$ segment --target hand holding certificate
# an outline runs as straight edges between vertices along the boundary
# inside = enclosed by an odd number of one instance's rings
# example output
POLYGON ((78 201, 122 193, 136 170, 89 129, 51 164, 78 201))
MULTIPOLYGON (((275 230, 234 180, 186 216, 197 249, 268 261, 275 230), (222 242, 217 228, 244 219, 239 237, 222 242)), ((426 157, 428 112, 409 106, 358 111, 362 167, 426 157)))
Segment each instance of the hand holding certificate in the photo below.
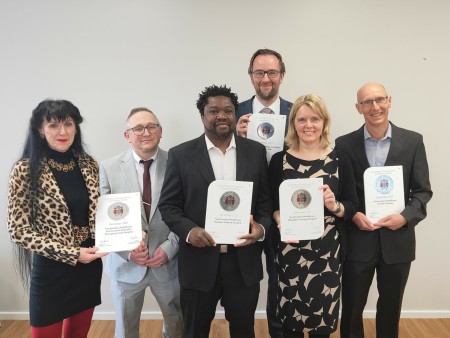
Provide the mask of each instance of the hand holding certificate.
POLYGON ((266 114, 252 114, 248 124, 247 137, 257 141, 266 147, 268 161, 270 162, 271 157, 276 153, 283 150, 284 142, 284 137, 286 117, 285 115, 266 114))
POLYGON ((324 226, 324 217, 323 190, 319 188, 323 183, 323 178, 310 178, 306 179, 289 179, 282 182, 279 189, 280 209, 280 232, 282 241, 308 240, 317 239, 323 234, 324 226))
POLYGON ((134 193, 112 194, 100 196, 97 206, 96 217, 95 245, 99 248, 98 252, 108 252, 129 251, 135 249, 139 244, 142 238, 141 209, 141 197, 139 192, 134 193))
POLYGON ((405 207, 404 199, 403 176, 403 170, 402 166, 386 166, 382 167, 369 167, 364 173, 364 185, 365 201, 366 215, 371 222, 375 223, 382 218, 389 215, 402 212, 405 207))
POLYGON ((244 239, 238 239, 238 237, 249 233, 249 224, 251 208, 253 182, 230 181, 216 180, 211 183, 208 188, 207 208, 205 222, 205 229, 214 240, 216 244, 235 244, 244 242, 244 239))

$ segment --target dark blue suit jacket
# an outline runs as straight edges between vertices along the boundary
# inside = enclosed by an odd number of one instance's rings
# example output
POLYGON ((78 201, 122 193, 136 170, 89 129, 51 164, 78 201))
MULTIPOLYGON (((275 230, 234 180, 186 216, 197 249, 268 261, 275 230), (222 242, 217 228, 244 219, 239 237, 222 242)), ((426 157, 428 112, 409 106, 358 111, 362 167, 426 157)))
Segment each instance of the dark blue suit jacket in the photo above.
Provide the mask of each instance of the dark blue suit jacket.
MULTIPOLYGON (((254 95, 251 99, 245 101, 240 103, 238 109, 236 113, 236 121, 238 121, 240 117, 244 115, 249 113, 253 113, 253 109, 252 104, 255 97, 254 95)), ((289 117, 290 111, 292 107, 292 103, 283 99, 280 96, 280 114, 286 116, 285 135, 287 134, 289 122, 289 117)))

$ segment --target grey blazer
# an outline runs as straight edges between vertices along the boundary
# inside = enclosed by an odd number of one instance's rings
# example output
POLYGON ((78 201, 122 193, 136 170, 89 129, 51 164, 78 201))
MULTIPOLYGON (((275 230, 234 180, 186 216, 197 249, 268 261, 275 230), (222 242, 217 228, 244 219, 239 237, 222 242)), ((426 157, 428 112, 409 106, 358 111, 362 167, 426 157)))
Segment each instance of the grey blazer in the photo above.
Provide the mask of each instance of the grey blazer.
MULTIPOLYGON (((164 179, 167 160, 167 152, 159 148, 155 162, 156 168, 156 173, 155 178, 152 182, 152 204, 150 214, 150 222, 147 222, 143 205, 141 207, 141 211, 142 229, 149 231, 146 238, 150 257, 158 247, 162 248, 168 256, 169 260, 166 264, 158 268, 152 268, 156 278, 161 281, 166 281, 175 277, 178 272, 177 266, 178 238, 167 226, 162 220, 161 215, 157 207, 159 201, 161 189, 164 179)), ((141 192, 134 160, 131 149, 119 155, 103 161, 100 165, 100 188, 101 194, 141 192)), ((105 271, 111 278, 121 282, 132 283, 137 283, 143 278, 148 268, 127 261, 129 252, 110 253, 106 258, 105 263, 105 271)))

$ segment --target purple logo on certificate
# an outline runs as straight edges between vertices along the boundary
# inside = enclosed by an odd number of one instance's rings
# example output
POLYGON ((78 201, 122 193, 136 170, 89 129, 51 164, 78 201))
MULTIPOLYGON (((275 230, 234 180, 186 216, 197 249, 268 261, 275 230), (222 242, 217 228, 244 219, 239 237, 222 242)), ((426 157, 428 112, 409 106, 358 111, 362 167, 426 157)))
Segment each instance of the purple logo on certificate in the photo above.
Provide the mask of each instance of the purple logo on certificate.
POLYGON ((379 176, 376 180, 376 185, 375 187, 377 192, 384 194, 390 193, 392 190, 394 185, 393 181, 391 177, 386 175, 381 175, 383 176, 379 176))
POLYGON ((119 220, 124 218, 128 215, 129 211, 129 209, 128 205, 122 202, 117 202, 108 207, 108 215, 111 219, 115 220, 119 220))
POLYGON ((311 201, 311 197, 310 193, 307 190, 301 189, 295 191, 292 195, 291 200, 292 204, 297 208, 301 209, 305 208, 309 205, 311 201))
POLYGON ((227 211, 232 211, 236 209, 239 205, 240 201, 239 195, 232 191, 228 191, 223 194, 222 195, 220 199, 220 204, 223 209, 227 211))
POLYGON ((262 139, 269 139, 273 136, 274 132, 274 128, 273 125, 267 122, 263 122, 258 126, 257 131, 258 136, 262 139))

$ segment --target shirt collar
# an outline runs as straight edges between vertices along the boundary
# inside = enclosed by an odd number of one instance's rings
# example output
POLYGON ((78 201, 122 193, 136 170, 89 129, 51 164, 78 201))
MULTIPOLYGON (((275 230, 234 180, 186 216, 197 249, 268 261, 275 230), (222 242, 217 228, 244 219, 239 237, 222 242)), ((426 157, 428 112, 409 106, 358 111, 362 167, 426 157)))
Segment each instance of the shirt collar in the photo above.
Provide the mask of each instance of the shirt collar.
MULTIPOLYGON (((269 106, 266 108, 270 108, 274 113, 275 114, 279 115, 280 113, 280 97, 278 96, 276 100, 269 106)), ((259 113, 265 106, 260 102, 256 96, 255 97, 253 101, 253 112, 255 113, 259 113)))
MULTIPOLYGON (((390 123, 389 122, 388 128, 386 132, 386 133, 383 138, 378 141, 389 139, 388 138, 392 139, 392 128, 390 123)), ((371 135, 367 129, 366 125, 364 125, 364 140, 370 139, 374 139, 371 135)))
MULTIPOLYGON (((206 144, 208 150, 215 148, 217 148, 205 134, 205 138, 206 144)), ((231 148, 236 148, 234 133, 232 134, 232 138, 229 145, 226 150, 227 150, 231 148)))
POLYGON ((160 148, 158 148, 154 155, 147 159, 141 159, 136 153, 132 148, 132 154, 134 159, 136 163, 140 163, 141 160, 147 161, 148 160, 153 159, 155 162, 159 149, 160 148))

